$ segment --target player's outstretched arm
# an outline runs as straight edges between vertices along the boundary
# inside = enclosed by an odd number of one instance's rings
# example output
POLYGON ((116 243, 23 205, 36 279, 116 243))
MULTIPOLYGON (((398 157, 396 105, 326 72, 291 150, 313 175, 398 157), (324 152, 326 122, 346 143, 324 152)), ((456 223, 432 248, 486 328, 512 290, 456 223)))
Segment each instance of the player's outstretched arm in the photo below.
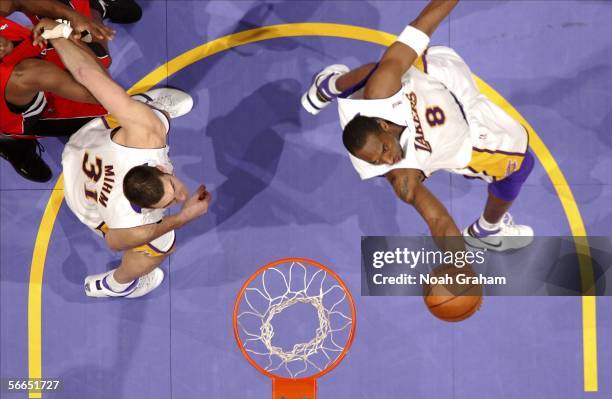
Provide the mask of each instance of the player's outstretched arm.
POLYGON ((212 197, 211 193, 206 190, 205 186, 200 186, 193 195, 186 200, 180 212, 174 215, 167 216, 159 223, 131 228, 119 229, 111 229, 106 233, 105 237, 107 244, 112 251, 123 251, 135 248, 148 243, 173 230, 175 230, 207 213, 212 197))
POLYGON ((21 11, 30 14, 52 18, 54 19, 59 18, 70 21, 76 32, 88 31, 94 38, 101 40, 111 40, 114 36, 115 32, 100 22, 78 13, 77 11, 57 0, 0 0, 0 16, 5 16, 17 11, 21 11))
POLYGON ((426 48, 433 33, 439 25, 457 4, 459 0, 432 0, 424 9, 416 19, 410 23, 393 44, 386 50, 381 59, 378 67, 366 85, 364 95, 365 99, 376 99, 387 98, 398 92, 401 87, 401 79, 404 74, 414 63, 426 48))
POLYGON ((414 169, 396 169, 389 172, 385 175, 392 186, 397 196, 405 202, 413 206, 423 218, 428 225, 432 236, 439 247, 444 250, 464 250, 463 241, 452 237, 461 237, 461 233, 457 226, 445 207, 427 188, 422 182, 422 171, 414 169), (445 237, 451 238, 445 241, 445 237))
MULTIPOLYGON (((111 79, 103 68, 88 53, 68 39, 62 37, 49 39, 57 51, 66 67, 77 81, 88 89, 91 93, 119 123, 126 132, 125 145, 140 148, 150 148, 161 147, 166 144, 166 127, 148 106, 138 101, 131 99, 121 87, 111 79)), ((44 19, 34 29, 35 44, 44 40, 43 32, 50 31, 55 35, 55 30, 62 28, 54 21, 44 19)), ((58 35, 63 34, 58 31, 58 35)))

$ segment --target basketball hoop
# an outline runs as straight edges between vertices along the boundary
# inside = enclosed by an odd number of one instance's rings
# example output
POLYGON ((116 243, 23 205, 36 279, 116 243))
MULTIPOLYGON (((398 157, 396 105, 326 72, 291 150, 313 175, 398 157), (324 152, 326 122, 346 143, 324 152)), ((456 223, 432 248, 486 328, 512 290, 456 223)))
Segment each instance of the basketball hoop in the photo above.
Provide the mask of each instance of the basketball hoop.
POLYGON ((346 285, 335 272, 323 265, 305 258, 285 258, 266 265, 255 272, 241 287, 234 306, 233 319, 234 334, 240 350, 250 364, 273 381, 273 399, 316 399, 316 380, 331 371, 343 360, 353 341, 356 324, 356 311, 352 296, 346 285))

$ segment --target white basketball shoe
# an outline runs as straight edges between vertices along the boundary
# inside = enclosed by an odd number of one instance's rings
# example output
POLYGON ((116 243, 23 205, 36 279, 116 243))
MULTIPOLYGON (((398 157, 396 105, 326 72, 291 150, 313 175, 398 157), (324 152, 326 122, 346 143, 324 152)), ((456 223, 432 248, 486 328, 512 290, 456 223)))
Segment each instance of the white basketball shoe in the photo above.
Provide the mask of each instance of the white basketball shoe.
POLYGON ((503 251, 522 248, 528 246, 533 240, 534 236, 534 232, 531 226, 514 224, 513 218, 509 213, 505 213, 502 218, 501 225, 496 231, 488 231, 482 228, 477 221, 464 229, 463 234, 465 242, 471 247, 502 252, 503 251))
POLYGON ((116 269, 103 273, 86 277, 84 284, 86 295, 90 297, 114 297, 137 298, 145 295, 157 288, 163 281, 164 277, 164 272, 159 268, 157 268, 148 274, 139 278, 129 287, 124 291, 120 293, 113 291, 109 288, 104 280, 107 276, 113 273, 116 269))
POLYGON ((193 98, 187 93, 177 89, 169 88, 158 88, 132 96, 132 98, 150 105, 167 113, 172 119, 177 118, 186 114, 192 110, 194 103, 193 98))
POLYGON ((303 107, 310 113, 314 115, 318 114, 321 110, 331 103, 331 101, 338 96, 329 89, 329 81, 331 77, 349 72, 349 68, 345 65, 335 64, 327 67, 320 72, 314 77, 313 82, 306 93, 303 94, 301 101, 303 107))

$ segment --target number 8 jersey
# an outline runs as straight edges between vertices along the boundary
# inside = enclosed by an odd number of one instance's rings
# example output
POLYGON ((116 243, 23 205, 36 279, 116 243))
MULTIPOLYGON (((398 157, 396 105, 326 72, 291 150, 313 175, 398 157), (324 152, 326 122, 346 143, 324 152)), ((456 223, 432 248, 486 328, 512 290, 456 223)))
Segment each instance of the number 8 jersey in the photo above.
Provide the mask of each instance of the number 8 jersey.
POLYGON ((477 177, 489 182, 503 179, 520 168, 528 146, 527 131, 504 111, 481 94, 473 81, 470 69, 456 52, 448 47, 436 46, 428 49, 423 56, 424 73, 412 66, 402 78, 402 87, 398 93, 386 99, 363 99, 363 86, 346 98, 338 98, 340 121, 342 128, 357 115, 382 118, 401 126, 406 126, 399 140, 404 152, 404 158, 394 165, 373 165, 349 154, 352 163, 362 179, 381 176, 394 169, 419 169, 427 176, 438 170, 444 170, 472 177, 477 177))
MULTIPOLYGON (((174 169, 168 157, 169 147, 150 149, 132 148, 115 143, 111 137, 119 128, 110 116, 95 118, 70 137, 62 155, 65 199, 68 206, 79 219, 95 231, 101 231, 104 225, 109 228, 130 228, 159 222, 163 217, 165 209, 142 209, 130 203, 123 193, 123 178, 131 168, 141 165, 160 166, 169 174, 174 169)), ((169 122, 165 115, 157 110, 153 110, 169 130, 169 122)))

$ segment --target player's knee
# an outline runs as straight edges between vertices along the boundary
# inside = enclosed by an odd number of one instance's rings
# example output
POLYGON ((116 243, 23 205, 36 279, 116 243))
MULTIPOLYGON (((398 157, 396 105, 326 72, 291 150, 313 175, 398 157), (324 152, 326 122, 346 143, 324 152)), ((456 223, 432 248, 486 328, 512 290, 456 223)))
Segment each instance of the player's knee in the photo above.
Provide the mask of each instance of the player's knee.
POLYGON ((489 193, 502 200, 507 201, 514 201, 518 196, 524 183, 533 169, 534 168, 535 160, 531 152, 528 151, 525 156, 519 169, 506 178, 489 184, 489 193))

